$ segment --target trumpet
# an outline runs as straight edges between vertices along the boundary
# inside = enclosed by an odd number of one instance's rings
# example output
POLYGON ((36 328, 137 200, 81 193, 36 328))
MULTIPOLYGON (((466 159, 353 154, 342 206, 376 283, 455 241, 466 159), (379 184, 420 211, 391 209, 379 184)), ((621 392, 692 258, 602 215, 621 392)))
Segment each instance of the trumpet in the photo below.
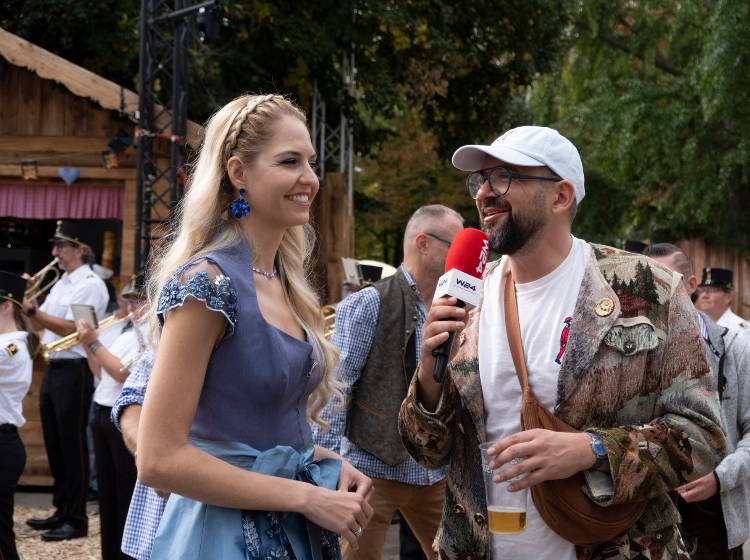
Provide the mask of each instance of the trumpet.
MULTIPOLYGON (((80 343, 78 332, 74 332, 42 346, 42 352, 45 360, 49 360, 53 353, 68 350, 76 346, 80 343)), ((106 317, 100 321, 98 326, 95 330, 98 334, 105 330, 131 319, 131 314, 118 318, 113 314, 106 317)))
POLYGON ((49 290, 60 279, 60 271, 57 267, 59 261, 56 256, 51 262, 36 273, 28 280, 24 295, 25 299, 35 300, 49 290), (53 278, 45 284, 44 282, 49 273, 53 273, 53 278))

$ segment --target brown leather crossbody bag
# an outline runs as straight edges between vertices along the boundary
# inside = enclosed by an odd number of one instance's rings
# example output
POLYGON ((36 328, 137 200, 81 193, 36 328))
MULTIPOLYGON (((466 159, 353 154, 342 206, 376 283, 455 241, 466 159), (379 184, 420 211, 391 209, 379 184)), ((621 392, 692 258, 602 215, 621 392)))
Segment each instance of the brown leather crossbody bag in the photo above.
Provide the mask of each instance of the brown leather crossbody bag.
MULTIPOLYGON (((646 501, 640 501, 605 507, 599 506, 583 493, 584 474, 580 472, 570 478, 557 480, 549 480, 536 485, 530 489, 533 501, 541 517, 552 530, 568 541, 581 546, 588 546, 610 540, 632 527, 645 511, 646 501)), ((557 417, 538 401, 528 383, 528 375, 522 342, 514 282, 509 271, 505 279, 504 302, 506 330, 514 365, 523 391, 520 422, 522 431, 538 428, 561 432, 580 432, 557 417)))

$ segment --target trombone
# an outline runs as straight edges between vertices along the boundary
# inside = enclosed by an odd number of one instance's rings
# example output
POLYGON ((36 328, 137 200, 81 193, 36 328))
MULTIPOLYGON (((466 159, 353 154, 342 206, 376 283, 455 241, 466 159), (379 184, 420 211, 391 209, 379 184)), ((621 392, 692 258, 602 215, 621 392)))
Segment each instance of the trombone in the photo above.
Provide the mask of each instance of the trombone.
POLYGON ((57 267, 59 261, 56 256, 51 262, 36 273, 28 280, 24 295, 24 299, 35 300, 52 288, 52 286, 60 279, 60 271, 57 267), (53 278, 45 284, 44 282, 49 273, 53 273, 53 278))
MULTIPOLYGON (((53 353, 71 349, 79 344, 79 335, 77 331, 46 344, 42 344, 42 352, 45 360, 49 360, 53 353)), ((131 319, 131 314, 118 318, 113 314, 104 318, 100 321, 98 326, 94 331, 98 333, 131 319)))

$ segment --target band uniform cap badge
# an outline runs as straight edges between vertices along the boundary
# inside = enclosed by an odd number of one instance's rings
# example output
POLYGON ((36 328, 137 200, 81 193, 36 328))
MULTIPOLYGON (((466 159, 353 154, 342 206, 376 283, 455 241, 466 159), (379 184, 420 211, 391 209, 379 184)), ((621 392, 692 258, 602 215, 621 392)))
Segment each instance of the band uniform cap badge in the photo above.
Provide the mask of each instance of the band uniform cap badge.
POLYGON ((610 298, 603 298, 595 305, 595 313, 601 317, 605 317, 609 315, 613 312, 615 306, 614 301, 610 298))
POLYGON ((15 343, 11 343, 4 347, 4 351, 7 353, 8 357, 12 357, 19 352, 17 345, 15 343))

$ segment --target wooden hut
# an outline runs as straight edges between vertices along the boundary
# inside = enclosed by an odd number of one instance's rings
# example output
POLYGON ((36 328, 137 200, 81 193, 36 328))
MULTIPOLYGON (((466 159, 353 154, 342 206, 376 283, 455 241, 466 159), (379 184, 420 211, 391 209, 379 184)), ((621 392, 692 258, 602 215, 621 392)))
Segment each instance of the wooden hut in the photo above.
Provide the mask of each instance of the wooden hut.
MULTIPOLYGON (((116 155, 117 161, 105 162, 103 156, 116 134, 126 143, 134 138, 136 125, 133 115, 138 106, 138 95, 0 28, 0 269, 32 273, 51 261, 49 240, 57 219, 66 218, 88 220, 97 240, 93 246, 98 261, 114 271, 116 276, 128 278, 134 269, 136 173, 135 148, 131 145, 116 155)), ((27 423, 20 432, 29 454, 22 484, 46 484, 50 482, 38 411, 38 393, 44 365, 38 357, 31 390, 23 404, 27 423)), ((188 123, 188 145, 197 146, 203 129, 192 121, 188 123)))

